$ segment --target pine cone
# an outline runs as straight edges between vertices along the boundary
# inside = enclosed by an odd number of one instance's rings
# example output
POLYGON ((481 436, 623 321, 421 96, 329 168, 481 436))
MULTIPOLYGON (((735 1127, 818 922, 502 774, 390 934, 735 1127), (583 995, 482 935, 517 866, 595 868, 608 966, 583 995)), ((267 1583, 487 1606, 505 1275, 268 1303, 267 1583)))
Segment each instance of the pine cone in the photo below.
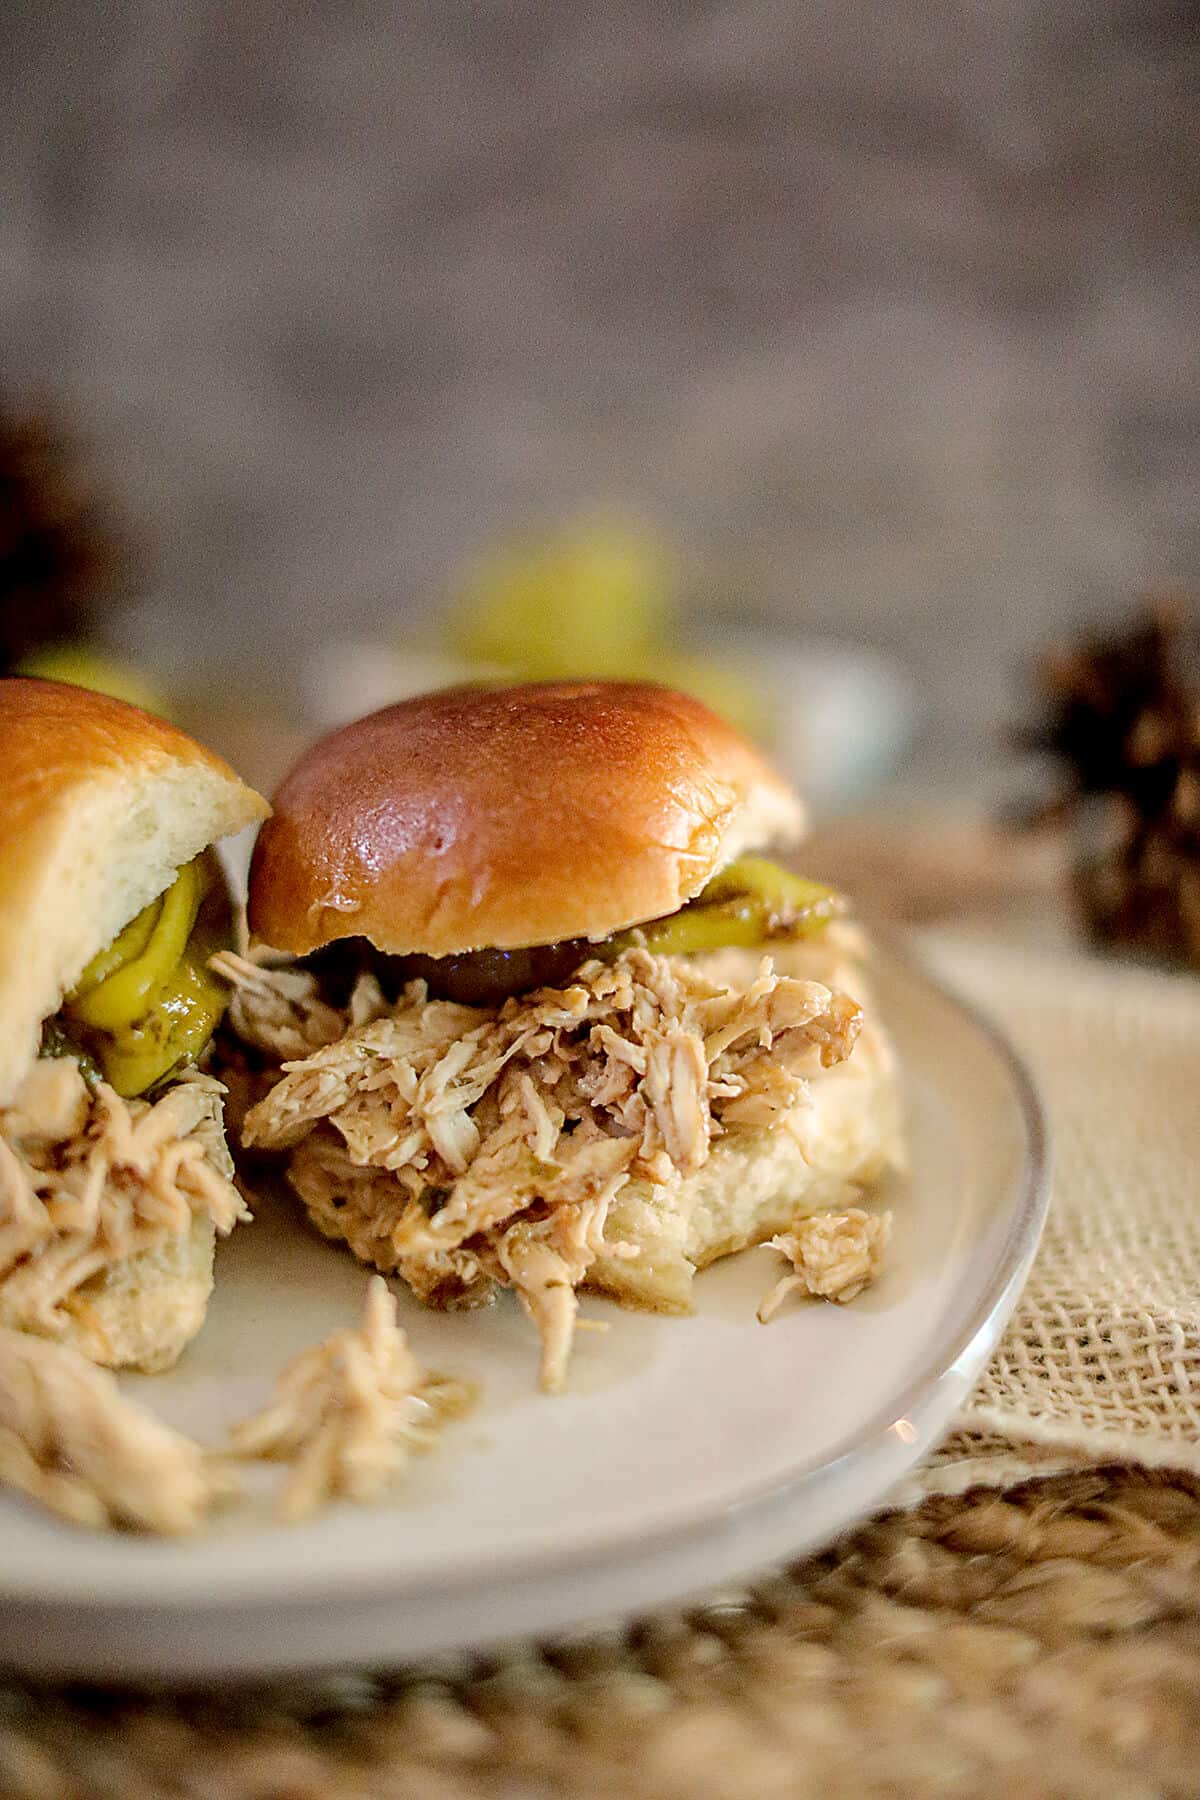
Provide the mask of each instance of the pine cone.
POLYGON ((1125 631, 1051 651, 1038 671, 1047 717, 1039 729, 1021 734, 1019 743, 1054 756, 1068 777, 1065 791, 1032 815, 1033 820, 1067 819, 1082 837, 1090 822, 1088 802, 1105 805, 1104 834, 1098 847, 1080 846, 1076 885, 1090 930, 1104 941, 1131 945, 1200 967, 1200 635, 1195 614, 1183 600, 1153 602, 1143 618, 1125 631))
POLYGON ((44 415, 18 412, 0 400, 0 673, 44 642, 81 635, 119 588, 124 551, 91 484, 55 423, 44 415))

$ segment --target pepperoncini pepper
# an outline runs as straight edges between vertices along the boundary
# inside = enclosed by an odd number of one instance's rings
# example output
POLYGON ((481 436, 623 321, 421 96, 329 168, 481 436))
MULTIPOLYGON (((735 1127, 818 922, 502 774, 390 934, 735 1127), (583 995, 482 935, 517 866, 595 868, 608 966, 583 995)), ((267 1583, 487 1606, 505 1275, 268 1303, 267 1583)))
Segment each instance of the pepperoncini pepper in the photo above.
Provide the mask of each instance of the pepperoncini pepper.
POLYGON ((196 861, 181 869, 174 883, 159 900, 151 903, 87 969, 66 1005, 71 1016, 82 1024, 108 1032, 120 1032, 146 1015, 182 957, 204 894, 201 872, 196 861))
POLYGON ((773 941, 793 941, 813 936, 844 911, 841 898, 827 887, 791 873, 763 858, 741 857, 714 876, 695 899, 675 913, 632 930, 615 934, 604 948, 624 949, 640 939, 652 953, 663 955, 695 954, 727 947, 758 947, 773 941))
POLYGON ((205 1047, 222 1014, 227 996, 220 982, 208 971, 208 958, 230 942, 230 907, 217 862, 209 851, 180 870, 172 886, 138 915, 91 963, 64 1004, 63 1013, 69 1041, 78 1041, 116 1091, 127 1098, 146 1092, 179 1065, 195 1059, 205 1047))
POLYGON ((599 943, 581 939, 526 949, 489 949, 445 958, 413 957, 399 959, 391 984, 418 977, 427 981, 436 995, 469 1005, 499 1005, 512 994, 566 982, 581 964, 593 958, 610 960, 637 944, 658 955, 691 955, 731 947, 761 948, 773 942, 797 941, 815 936, 844 911, 842 898, 825 886, 793 874, 764 859, 745 856, 715 875, 697 897, 674 913, 616 933, 599 943))
POLYGON ((227 993, 199 960, 189 954, 181 962, 144 1021, 126 1028, 97 1050, 105 1078, 123 1097, 144 1093, 180 1065, 195 1060, 210 1039, 224 1011, 227 993))

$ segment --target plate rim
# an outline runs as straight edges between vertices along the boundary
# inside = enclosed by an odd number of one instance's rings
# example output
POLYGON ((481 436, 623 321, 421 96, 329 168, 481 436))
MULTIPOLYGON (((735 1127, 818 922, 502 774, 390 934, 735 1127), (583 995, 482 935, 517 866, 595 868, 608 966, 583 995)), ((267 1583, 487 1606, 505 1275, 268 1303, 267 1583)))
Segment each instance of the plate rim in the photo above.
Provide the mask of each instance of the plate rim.
MULTIPOLYGON (((82 1590, 47 1586, 44 1576, 22 1582, 20 1569, 0 1571, 0 1602, 51 1608, 66 1606, 96 1614, 121 1608, 216 1616, 271 1602, 281 1609, 339 1599, 349 1602, 388 1597, 405 1606, 432 1595, 460 1595, 466 1590, 514 1582, 585 1575, 697 1539, 757 1510, 799 1494, 807 1483, 836 1476, 850 1461, 869 1460, 897 1438, 896 1424, 926 1410, 948 1375, 970 1366, 965 1398, 1017 1301, 1041 1239, 1050 1202, 1051 1142, 1047 1117, 1035 1079, 1002 1026, 931 967, 925 955, 889 930, 872 931, 872 958, 886 957, 906 976, 958 1012, 996 1054, 1010 1082, 1026 1144, 1005 1245, 982 1296, 949 1344, 935 1348, 900 1393, 880 1406, 842 1447, 815 1460, 801 1456, 767 1478, 755 1481, 715 1505, 708 1501, 637 1528, 624 1524, 582 1548, 576 1542, 538 1550, 526 1547, 470 1558, 453 1569, 428 1576, 409 1570, 400 1577, 379 1569, 323 1571, 318 1564, 281 1584, 278 1571, 243 1571, 236 1586, 185 1590, 171 1583, 163 1593, 152 1592, 156 1572, 148 1560, 140 1582, 105 1583, 82 1590)), ((947 1416, 925 1441, 914 1441, 906 1470, 928 1454, 951 1421, 947 1416)))

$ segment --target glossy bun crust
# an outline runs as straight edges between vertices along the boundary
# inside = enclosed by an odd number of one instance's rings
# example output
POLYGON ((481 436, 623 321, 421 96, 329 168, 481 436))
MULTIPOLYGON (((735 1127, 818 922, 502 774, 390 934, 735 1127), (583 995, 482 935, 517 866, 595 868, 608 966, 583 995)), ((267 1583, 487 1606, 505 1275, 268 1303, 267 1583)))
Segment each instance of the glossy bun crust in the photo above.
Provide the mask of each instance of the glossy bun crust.
POLYGON ((10 1098, 37 1051, 39 1030, 94 955, 171 882, 176 870, 213 842, 265 815, 268 807, 223 761, 179 729, 122 702, 65 683, 11 678, 0 681, 0 1106, 10 1098))
POLYGON ((739 734, 696 700, 666 689, 633 683, 559 682, 500 688, 464 687, 418 697, 359 720, 315 744, 284 780, 256 848, 250 877, 250 924, 258 940, 299 955, 345 937, 362 935, 383 951, 440 956, 488 947, 513 948, 606 934, 672 912, 696 894, 715 871, 746 850, 794 840, 803 826, 802 808, 792 791, 739 734))

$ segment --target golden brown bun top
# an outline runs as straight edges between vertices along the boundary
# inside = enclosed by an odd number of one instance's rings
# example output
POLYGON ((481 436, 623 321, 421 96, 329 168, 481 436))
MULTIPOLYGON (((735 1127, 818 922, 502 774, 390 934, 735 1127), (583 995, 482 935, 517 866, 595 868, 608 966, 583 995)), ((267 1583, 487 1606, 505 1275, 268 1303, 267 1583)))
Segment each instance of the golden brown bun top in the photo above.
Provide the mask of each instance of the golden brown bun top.
POLYGON ((0 792, 0 828, 9 854, 14 836, 42 817, 60 796, 105 770, 124 773, 160 768, 169 762, 177 766, 195 765, 235 782, 239 779, 223 760, 174 725, 120 700, 73 685, 33 678, 8 678, 0 689, 0 766, 4 770, 0 792))
POLYGON ((250 875, 250 924, 259 941, 301 955, 344 937, 364 936, 384 952, 444 955, 488 947, 513 948, 609 933, 672 912, 697 893, 716 870, 746 850, 795 839, 804 821, 797 797, 735 730, 694 699, 657 686, 612 682, 558 682, 499 688, 456 688, 412 699, 359 720, 316 743, 290 772, 274 798, 274 815, 259 836, 250 875))
POLYGON ((40 679, 0 679, 0 1106, 10 1097, 36 1051, 38 1031, 88 964, 143 907, 165 890, 179 867, 219 838, 264 817, 268 806, 220 759, 181 730, 128 704, 81 688, 40 679))

